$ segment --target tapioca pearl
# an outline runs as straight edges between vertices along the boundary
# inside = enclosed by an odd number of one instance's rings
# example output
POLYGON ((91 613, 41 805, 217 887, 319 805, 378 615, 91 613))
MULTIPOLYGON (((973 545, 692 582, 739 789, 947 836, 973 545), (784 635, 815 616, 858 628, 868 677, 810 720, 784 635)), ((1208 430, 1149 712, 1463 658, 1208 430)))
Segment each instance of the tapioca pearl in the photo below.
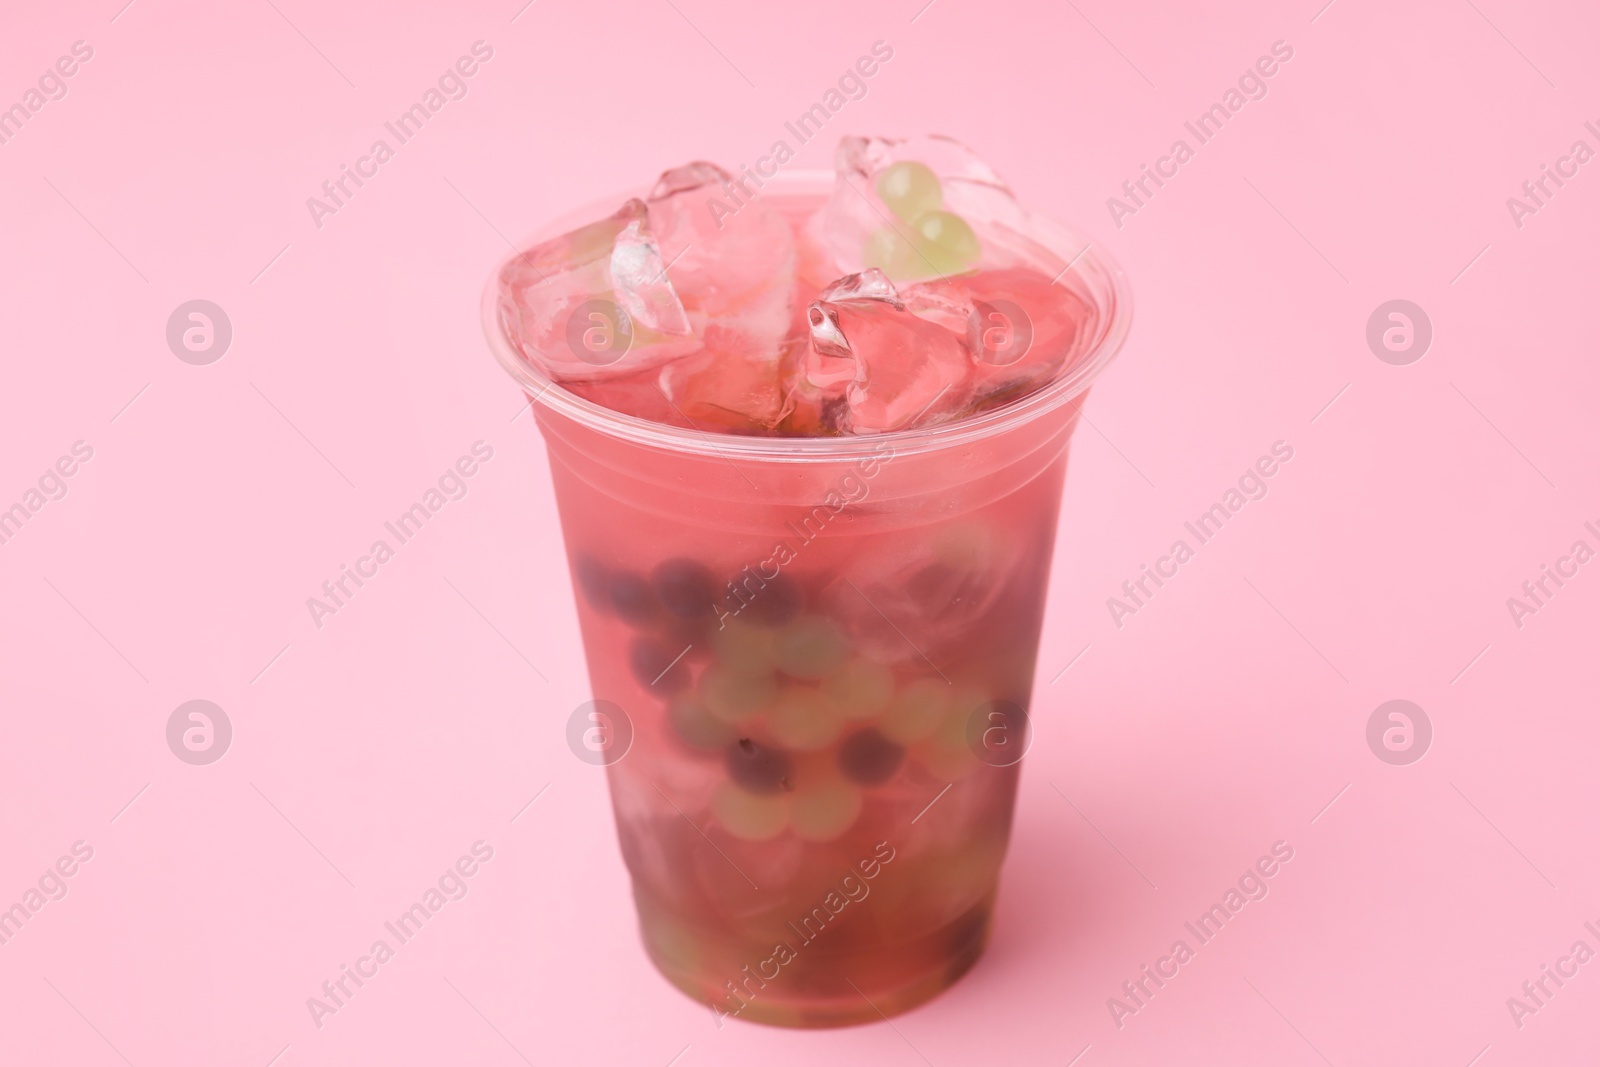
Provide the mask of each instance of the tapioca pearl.
POLYGON ((710 644, 720 666, 727 671, 742 674, 769 674, 774 668, 773 650, 774 636, 771 630, 734 619, 726 620, 722 628, 711 633, 710 644))
POLYGON ((880 172, 876 181, 876 191, 886 206, 900 218, 908 222, 925 213, 942 208, 942 191, 938 177, 927 165, 914 161, 904 161, 891 165, 880 172))
POLYGON ((861 785, 877 785, 891 779, 905 758, 905 748, 887 738, 875 729, 867 729, 852 735, 839 746, 837 760, 840 771, 851 781, 861 785))
POLYGON ((737 738, 733 727, 713 716, 700 700, 689 694, 683 694, 672 700, 668 710, 668 719, 676 736, 693 749, 708 752, 721 750, 737 738))
POLYGON ((930 211, 917 218, 912 225, 918 249, 934 273, 945 275, 964 272, 976 266, 981 255, 981 245, 969 224, 958 215, 944 211, 930 211))
POLYGON ((586 555, 579 555, 572 562, 572 571, 576 585, 584 598, 590 605, 602 612, 609 613, 614 610, 611 603, 609 586, 610 570, 596 558, 586 555))
POLYGON ((965 683, 958 683, 951 693, 945 715, 932 735, 933 744, 948 749, 965 749, 969 747, 968 731, 974 716, 985 715, 993 698, 984 689, 965 683))
POLYGON ((706 620, 713 625, 701 625, 692 620, 681 620, 673 618, 664 630, 662 639, 669 644, 675 645, 680 649, 689 648, 684 659, 697 662, 708 660, 715 654, 709 637, 715 620, 706 620))
POLYGON ((794 762, 786 752, 757 742, 749 738, 740 738, 726 748, 725 765, 730 778, 748 792, 763 795, 791 792, 794 787, 794 762))
POLYGON ((913 280, 930 276, 935 272, 919 251, 909 234, 903 234, 897 229, 885 226, 872 231, 867 238, 862 255, 864 267, 880 269, 893 281, 913 280))
POLYGON ((914 744, 930 736, 944 724, 949 716, 953 694, 950 685, 940 678, 921 677, 907 684, 892 699, 889 709, 877 723, 877 728, 887 737, 903 745, 914 744))
POLYGON ((637 626, 650 626, 658 620, 662 609, 659 601, 648 580, 633 572, 622 571, 611 574, 609 584, 609 597, 613 611, 620 617, 637 626))
POLYGON ((854 826, 861 814, 863 804, 862 791, 846 782, 834 780, 806 789, 798 789, 791 799, 789 814, 790 826, 800 838, 812 842, 824 842, 836 839, 854 826))
POLYGON ((758 626, 776 628, 787 624, 801 613, 805 603, 805 597, 798 583, 786 575, 780 573, 769 579, 758 575, 740 587, 749 598, 739 615, 758 626))
POLYGON ((644 687, 665 697, 689 687, 693 675, 683 659, 684 647, 673 645, 654 637, 635 637, 630 646, 629 657, 630 668, 634 678, 644 687))
POLYGON ((845 662, 850 650, 849 642, 836 624, 830 620, 819 616, 807 616, 797 620, 777 635, 774 648, 776 666, 789 676, 810 680, 819 679, 839 668, 845 662))
POLYGON ((744 723, 765 711, 777 694, 779 688, 772 674, 742 674, 729 671, 718 664, 707 668, 700 681, 699 693, 704 704, 711 714, 724 722, 732 724, 744 723))
POLYGON ((788 820, 788 799, 782 795, 761 795, 749 792, 730 782, 722 782, 713 789, 710 807, 717 822, 733 836, 744 841, 765 841, 776 837, 785 830, 788 820))
POLYGON ((825 747, 838 739, 842 726, 840 711, 833 701, 816 689, 803 686, 786 686, 780 691, 766 718, 766 730, 774 740, 788 749, 804 752, 814 751, 825 747))
POLYGON ((822 679, 820 689, 849 718, 863 720, 876 716, 888 706, 894 691, 894 673, 884 664, 865 657, 856 657, 848 660, 837 669, 822 679))
POLYGON ((693 559, 678 557, 659 563, 652 572, 652 583, 659 599, 668 612, 680 619, 714 618, 717 595, 717 579, 708 566, 693 559))

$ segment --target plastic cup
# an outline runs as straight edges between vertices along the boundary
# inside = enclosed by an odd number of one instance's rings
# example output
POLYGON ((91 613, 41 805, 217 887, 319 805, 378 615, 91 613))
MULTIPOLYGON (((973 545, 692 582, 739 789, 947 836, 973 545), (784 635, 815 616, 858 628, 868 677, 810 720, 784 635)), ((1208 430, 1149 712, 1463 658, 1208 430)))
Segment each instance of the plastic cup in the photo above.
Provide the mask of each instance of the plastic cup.
MULTIPOLYGON (((621 415, 553 385, 506 341, 492 279, 482 306, 490 348, 528 393, 548 451, 594 698, 627 718, 632 741, 606 769, 646 950, 664 977, 717 1015, 802 1028, 871 1022, 929 1000, 974 965, 987 940, 1013 813, 1056 525, 1071 436, 1089 385, 1118 350, 1130 326, 1130 297, 1118 266, 1061 225, 1035 217, 1029 235, 1073 265, 1061 278, 1099 313, 1075 360, 1055 383, 1006 407, 928 429, 846 438, 781 438, 702 433, 621 415)), ((825 195, 832 175, 799 174, 770 181, 764 196, 825 195)), ((607 215, 620 197, 572 223, 607 215)))

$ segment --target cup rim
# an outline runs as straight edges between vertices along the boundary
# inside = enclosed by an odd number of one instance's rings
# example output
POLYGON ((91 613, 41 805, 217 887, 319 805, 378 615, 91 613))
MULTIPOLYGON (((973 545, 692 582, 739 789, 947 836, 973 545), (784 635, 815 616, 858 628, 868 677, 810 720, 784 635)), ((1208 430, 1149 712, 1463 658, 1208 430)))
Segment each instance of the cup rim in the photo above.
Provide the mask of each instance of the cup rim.
MULTIPOLYGON (((1003 406, 934 426, 860 435, 801 437, 727 434, 670 425, 619 412, 574 394, 549 378, 516 350, 506 333, 499 308, 499 280, 504 267, 534 244, 605 216, 631 196, 644 197, 646 190, 636 190, 581 206, 548 222, 495 264, 480 301, 481 324, 492 354, 531 399, 587 428, 637 444, 694 455, 783 462, 834 462, 874 455, 887 443, 897 456, 960 447, 1020 427, 1081 397, 1120 351, 1132 326, 1132 293, 1124 271, 1113 257, 1077 230, 1036 212, 1026 212, 1029 235, 1069 264, 1055 280, 1071 272, 1081 280, 1100 305, 1097 336, 1066 374, 1042 389, 1003 406)), ((813 169, 781 173, 768 180, 764 189, 780 195, 826 192, 833 185, 833 172, 813 169)))

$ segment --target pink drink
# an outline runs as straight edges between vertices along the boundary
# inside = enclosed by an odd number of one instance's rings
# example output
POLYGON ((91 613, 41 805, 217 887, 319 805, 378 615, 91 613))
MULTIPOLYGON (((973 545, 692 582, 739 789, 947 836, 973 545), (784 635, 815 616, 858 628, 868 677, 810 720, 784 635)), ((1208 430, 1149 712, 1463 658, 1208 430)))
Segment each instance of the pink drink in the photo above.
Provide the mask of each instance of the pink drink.
MULTIPOLYGON (((1128 326, 1127 296, 1115 266, 1091 252, 1063 278, 1088 312, 1072 340, 1073 354, 1041 388, 933 426, 838 437, 716 432, 629 416, 582 398, 607 387, 556 387, 508 341, 497 285, 484 302, 491 347, 529 392, 549 453, 595 699, 619 708, 632 725, 632 747, 606 770, 649 956, 672 983, 722 1016, 800 1027, 839 1026, 893 1015, 932 997, 973 966, 987 939, 1010 828, 1068 445, 1087 386, 1120 345, 1128 326)), ((814 177, 774 182, 762 195, 794 226, 824 200, 825 186, 814 177)), ((1083 246, 1050 222, 1033 219, 1030 237, 1068 262, 1083 246)))

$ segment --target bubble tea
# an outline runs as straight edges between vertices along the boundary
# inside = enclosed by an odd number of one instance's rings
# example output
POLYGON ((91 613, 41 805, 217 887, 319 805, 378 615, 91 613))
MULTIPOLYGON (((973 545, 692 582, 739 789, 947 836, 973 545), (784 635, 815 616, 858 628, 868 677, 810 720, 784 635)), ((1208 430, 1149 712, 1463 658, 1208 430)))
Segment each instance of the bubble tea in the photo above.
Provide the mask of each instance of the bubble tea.
POLYGON ((604 762, 647 953, 670 982, 726 1018, 811 1028, 878 1020, 931 998, 973 966, 988 937, 1029 726, 1035 661, 1070 438, 1089 383, 1123 342, 1131 309, 1119 270, 1070 231, 1022 209, 999 176, 954 140, 846 138, 833 176, 738 177, 703 161, 665 172, 647 195, 510 257, 487 288, 483 310, 492 349, 528 392, 548 450, 596 707, 626 718, 627 748, 604 762))

